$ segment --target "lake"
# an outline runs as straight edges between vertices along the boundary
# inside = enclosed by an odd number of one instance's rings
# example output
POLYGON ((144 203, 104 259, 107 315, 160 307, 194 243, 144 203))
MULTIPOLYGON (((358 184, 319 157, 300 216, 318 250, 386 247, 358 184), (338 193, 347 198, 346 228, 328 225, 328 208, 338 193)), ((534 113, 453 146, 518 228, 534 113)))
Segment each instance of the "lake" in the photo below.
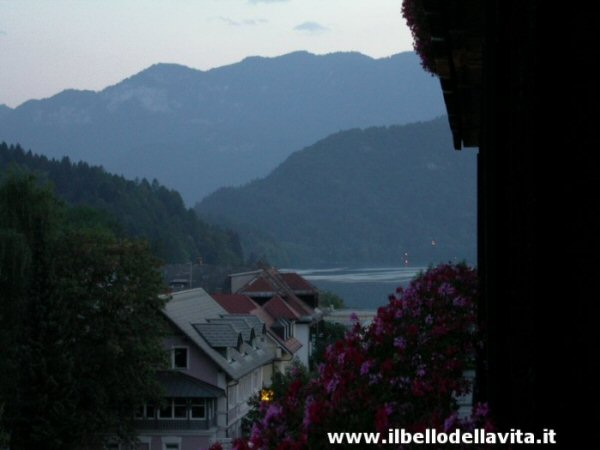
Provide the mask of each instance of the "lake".
POLYGON ((320 269, 288 269, 301 275, 319 289, 331 291, 344 299, 345 305, 349 308, 374 309, 387 303, 389 295, 393 293, 398 286, 406 286, 419 272, 424 271, 427 267, 370 267, 354 268, 344 267, 320 269))

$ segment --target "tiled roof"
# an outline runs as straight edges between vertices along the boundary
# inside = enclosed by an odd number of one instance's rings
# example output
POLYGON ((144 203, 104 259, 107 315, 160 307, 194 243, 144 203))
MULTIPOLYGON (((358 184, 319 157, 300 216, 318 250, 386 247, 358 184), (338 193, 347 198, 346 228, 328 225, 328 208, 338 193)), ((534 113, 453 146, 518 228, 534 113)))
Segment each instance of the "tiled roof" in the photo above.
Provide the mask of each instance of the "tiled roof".
POLYGON ((245 320, 248 324, 250 326, 254 329, 256 336, 264 334, 266 329, 265 324, 260 318, 253 314, 230 314, 222 317, 225 318, 230 318, 235 319, 240 318, 245 320))
POLYGON ((299 313, 296 310, 283 300, 280 296, 276 295, 264 304, 263 307, 268 313, 276 319, 283 318, 290 320, 294 320, 299 318, 303 315, 299 313))
POLYGON ((164 389, 166 397, 201 398, 217 398, 224 395, 224 391, 217 387, 178 371, 158 371, 157 376, 158 380, 164 389))
POLYGON ((232 314, 247 314, 249 313, 258 306, 251 298, 245 295, 237 294, 212 294, 212 296, 219 304, 222 307, 228 312, 232 314))
POLYGON ((241 317, 237 317, 229 315, 224 316, 219 318, 213 319, 208 319, 209 323, 222 323, 229 324, 233 327, 236 332, 241 333, 242 337, 245 342, 250 342, 256 336, 256 332, 253 327, 245 318, 241 317))
POLYGON ((268 292, 270 293, 277 292, 277 288, 271 281, 266 279, 262 276, 259 275, 257 278, 255 278, 246 284, 240 291, 244 293, 257 293, 268 292))
MULTIPOLYGON (((314 312, 311 307, 296 296, 294 292, 313 293, 317 292, 316 288, 298 274, 293 272, 281 273, 274 268, 268 268, 257 274, 238 291, 238 294, 246 294, 253 297, 269 297, 277 295, 283 298, 299 317, 313 316, 314 312)), ((289 313, 283 313, 282 309, 278 307, 277 310, 279 315, 284 314, 288 317, 289 313)), ((273 314, 267 309, 269 313, 273 314)))
POLYGON ((317 291, 317 289, 304 278, 298 274, 294 272, 279 273, 284 282, 293 290, 296 291, 317 291))
POLYGON ((308 305, 294 295, 291 295, 286 298, 286 302, 303 316, 311 316, 314 312, 308 305))
POLYGON ((261 345, 259 349, 249 349, 243 358, 234 351, 230 356, 234 359, 227 360, 217 348, 224 345, 236 348, 242 339, 240 333, 235 331, 231 324, 208 324, 207 320, 213 318, 217 319, 227 315, 227 311, 220 306, 218 302, 211 298, 202 288, 172 293, 162 312, 173 325, 182 332, 210 358, 219 367, 230 377, 237 379, 263 365, 271 362, 275 356, 274 352, 261 345), (202 335, 194 325, 200 325, 199 329, 204 333, 202 335), (210 329, 203 325, 209 325, 210 329))
POLYGON ((203 337, 212 348, 224 348, 228 347, 239 348, 243 339, 241 333, 235 329, 231 323, 198 323, 193 325, 194 329, 203 337))
POLYGON ((284 343, 287 349, 292 353, 294 353, 302 347, 302 344, 296 338, 292 337, 291 337, 284 343))

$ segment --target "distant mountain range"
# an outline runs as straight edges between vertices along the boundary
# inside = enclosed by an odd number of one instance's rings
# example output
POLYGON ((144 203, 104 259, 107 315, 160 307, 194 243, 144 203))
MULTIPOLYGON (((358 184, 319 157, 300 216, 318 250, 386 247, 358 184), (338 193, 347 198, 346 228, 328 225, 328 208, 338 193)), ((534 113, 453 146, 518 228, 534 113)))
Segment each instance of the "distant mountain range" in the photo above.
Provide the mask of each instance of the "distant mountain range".
POLYGON ((456 151, 452 149, 447 117, 431 121, 400 126, 348 130, 332 135, 303 150, 296 152, 266 177, 238 188, 224 188, 205 198, 196 208, 201 215, 215 223, 230 226, 240 234, 246 255, 284 265, 380 264, 385 263, 419 265, 462 259, 475 264, 476 246, 476 154, 471 150, 456 151))
POLYGON ((66 155, 73 160, 102 165, 106 170, 129 177, 156 179, 180 192, 189 205, 219 187, 240 184, 265 175, 294 151, 332 133, 348 128, 398 124, 430 119, 443 113, 443 103, 437 80, 423 71, 417 57, 412 51, 381 59, 373 59, 358 53, 340 53, 318 56, 305 52, 297 52, 274 58, 252 57, 235 64, 207 71, 201 71, 170 64, 158 64, 99 92, 67 90, 45 100, 31 100, 14 109, 0 106, 0 141, 20 143, 24 147, 43 151, 46 156, 60 158, 66 155))

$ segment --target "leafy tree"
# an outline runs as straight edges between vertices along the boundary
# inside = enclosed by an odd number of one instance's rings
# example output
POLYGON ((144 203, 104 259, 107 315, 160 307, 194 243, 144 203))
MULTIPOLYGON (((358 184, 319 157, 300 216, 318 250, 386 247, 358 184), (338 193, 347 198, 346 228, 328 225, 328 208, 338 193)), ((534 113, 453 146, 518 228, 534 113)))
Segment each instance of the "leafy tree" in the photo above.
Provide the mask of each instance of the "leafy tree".
POLYGON ((104 227, 112 230, 119 236, 130 236, 147 239, 154 253, 168 263, 189 262, 201 257, 207 264, 240 264, 243 260, 242 249, 238 236, 234 233, 206 223, 199 218, 193 210, 186 208, 179 193, 162 186, 155 180, 149 183, 146 179, 133 181, 105 172, 103 168, 89 165, 83 162, 73 163, 66 157, 58 161, 24 151, 19 147, 0 143, 0 169, 15 165, 51 182, 55 187, 57 195, 70 205, 80 207, 68 212, 72 220, 82 226, 90 226, 98 222, 104 227))
POLYGON ((344 300, 336 294, 330 291, 320 291, 319 298, 319 306, 324 307, 330 307, 334 309, 341 309, 345 308, 344 300))
POLYGON ((56 199, 48 187, 39 185, 32 176, 11 175, 0 186, 0 347, 4 350, 0 363, 0 405, 5 405, 0 425, 9 434, 11 450, 39 448, 69 450, 99 443, 109 435, 116 436, 126 443, 135 439, 132 411, 142 402, 159 398, 160 390, 154 371, 165 362, 162 348, 163 322, 159 312, 165 301, 159 297, 162 287, 157 262, 144 242, 121 239, 101 227, 77 227, 67 222, 69 215, 65 206, 56 199))
POLYGON ((347 331, 346 327, 341 324, 324 321, 321 321, 318 325, 315 343, 315 347, 311 356, 310 364, 311 368, 314 368, 324 361, 324 356, 326 351, 329 346, 342 339, 343 339, 347 331))

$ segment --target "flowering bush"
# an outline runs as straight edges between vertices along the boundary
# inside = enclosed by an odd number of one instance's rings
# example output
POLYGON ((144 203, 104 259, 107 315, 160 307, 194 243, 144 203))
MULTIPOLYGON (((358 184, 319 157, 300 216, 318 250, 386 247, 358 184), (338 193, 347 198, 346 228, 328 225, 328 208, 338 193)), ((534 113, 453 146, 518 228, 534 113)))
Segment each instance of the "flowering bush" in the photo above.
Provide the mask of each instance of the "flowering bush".
POLYGON ((476 272, 463 264, 455 265, 448 264, 433 268, 417 277, 406 289, 398 288, 385 307, 380 307, 372 325, 363 330, 357 322, 345 338, 328 347, 325 353, 325 360, 319 367, 317 376, 308 382, 300 378, 292 379, 285 393, 274 401, 260 405, 261 419, 254 423, 249 440, 237 442, 235 448, 239 450, 248 448, 285 450, 328 447, 327 432, 372 431, 387 432, 390 427, 401 427, 414 432, 430 428, 446 431, 460 427, 487 426, 487 410, 479 405, 470 421, 458 420, 456 396, 466 393, 471 388, 462 375, 473 361, 477 341, 475 301, 477 290, 476 272))
POLYGON ((428 23, 423 4, 423 0, 403 0, 402 9, 402 13, 413 36, 413 45, 416 52, 421 58, 421 65, 427 72, 435 73, 435 64, 433 60, 433 53, 430 29, 429 31, 428 23))

